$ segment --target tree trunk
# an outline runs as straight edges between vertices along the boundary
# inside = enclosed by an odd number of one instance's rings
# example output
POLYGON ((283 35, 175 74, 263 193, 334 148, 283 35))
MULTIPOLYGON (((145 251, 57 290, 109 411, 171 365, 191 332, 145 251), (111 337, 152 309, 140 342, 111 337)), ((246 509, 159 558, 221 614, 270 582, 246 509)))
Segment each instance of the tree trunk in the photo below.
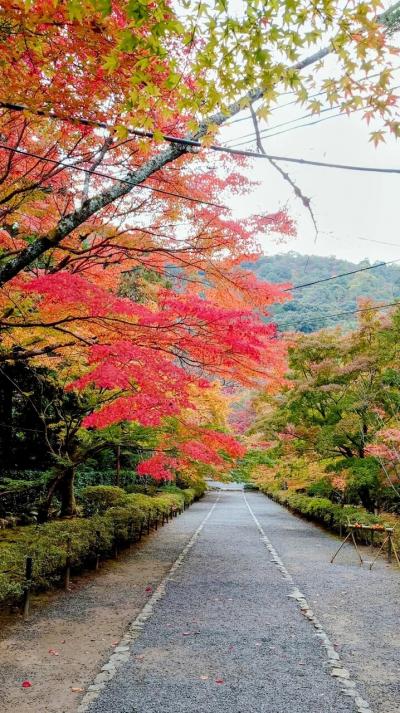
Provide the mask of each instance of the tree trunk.
POLYGON ((74 491, 75 468, 72 466, 66 468, 58 489, 61 502, 61 517, 70 517, 76 514, 76 505, 74 491))
POLYGON ((120 488, 120 479, 121 461, 121 457, 120 459, 121 453, 121 448, 119 444, 116 448, 116 466, 115 481, 115 485, 120 488))
POLYGON ((59 484, 62 479, 62 473, 58 472, 49 484, 47 493, 46 498, 41 504, 39 510, 39 521, 43 522, 48 520, 49 512, 51 506, 56 492, 58 488, 59 484))
POLYGON ((13 467, 12 459, 13 443, 12 418, 12 408, 13 386, 12 382, 8 379, 4 368, 3 372, 0 376, 0 461, 4 470, 13 467))

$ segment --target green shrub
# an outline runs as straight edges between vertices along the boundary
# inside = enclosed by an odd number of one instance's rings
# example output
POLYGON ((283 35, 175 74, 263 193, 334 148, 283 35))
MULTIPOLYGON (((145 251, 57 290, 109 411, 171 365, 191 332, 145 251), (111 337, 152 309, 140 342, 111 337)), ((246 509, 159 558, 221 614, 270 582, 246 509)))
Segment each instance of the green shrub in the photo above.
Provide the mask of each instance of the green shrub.
MULTIPOLYGON (((385 521, 385 516, 375 516, 360 506, 348 505, 342 506, 333 502, 327 498, 318 497, 314 497, 293 491, 288 490, 282 491, 278 491, 261 484, 260 490, 277 502, 287 507, 292 511, 308 518, 318 523, 323 526, 338 532, 349 523, 357 523, 367 525, 379 524, 392 526, 393 523, 385 521)), ((357 535, 361 541, 369 542, 369 534, 360 530, 357 535)), ((377 533, 377 542, 383 536, 377 533)), ((394 537, 400 539, 397 535, 394 537)))
POLYGON ((143 512, 145 518, 145 522, 152 522, 162 514, 162 510, 157 502, 156 497, 135 493, 126 495, 129 504, 138 508, 143 512))
POLYGON ((54 521, 40 525, 31 525, 3 531, 0 543, 0 602, 17 600, 23 595, 25 561, 27 556, 33 557, 33 586, 37 589, 46 589, 59 579, 66 565, 68 542, 72 567, 79 567, 92 560, 99 554, 105 556, 110 555, 114 541, 130 541, 140 531, 143 524, 152 524, 163 515, 170 515, 173 510, 182 510, 184 502, 192 502, 196 494, 191 488, 184 491, 177 489, 172 492, 161 492, 153 497, 137 493, 129 494, 118 488, 111 486, 90 486, 82 493, 83 507, 90 517, 54 521))
POLYGON ((127 496, 124 490, 115 486, 103 485, 99 485, 97 486, 89 486, 82 490, 81 497, 83 508, 83 513, 87 516, 91 516, 100 513, 104 513, 108 508, 122 506, 126 503, 127 496))
POLYGON ((41 472, 31 471, 23 471, 19 472, 8 472, 7 475, 3 473, 0 474, 0 517, 4 517, 9 513, 19 515, 25 512, 29 508, 39 504, 46 494, 49 482, 55 476, 52 471, 41 472))
POLYGON ((107 510, 106 517, 110 524, 114 538, 118 541, 127 542, 131 540, 135 534, 139 532, 141 525, 145 523, 146 519, 145 513, 138 507, 133 504, 129 504, 124 507, 113 507, 107 510))
POLYGON ((334 491, 331 481, 326 477, 325 477, 312 483, 307 489, 307 494, 311 496, 316 496, 320 497, 331 498, 334 491))
POLYGON ((164 492, 156 494, 155 500, 161 503, 161 506, 167 511, 175 510, 179 510, 183 509, 184 501, 184 496, 181 490, 180 492, 172 493, 164 492))
POLYGON ((134 483, 129 485, 125 488, 127 493, 136 493, 148 495, 152 496, 156 494, 157 490, 157 486, 154 484, 144 484, 134 483))
POLYGON ((196 498, 196 490, 193 488, 187 488, 181 491, 183 495, 184 499, 185 505, 190 505, 196 498))

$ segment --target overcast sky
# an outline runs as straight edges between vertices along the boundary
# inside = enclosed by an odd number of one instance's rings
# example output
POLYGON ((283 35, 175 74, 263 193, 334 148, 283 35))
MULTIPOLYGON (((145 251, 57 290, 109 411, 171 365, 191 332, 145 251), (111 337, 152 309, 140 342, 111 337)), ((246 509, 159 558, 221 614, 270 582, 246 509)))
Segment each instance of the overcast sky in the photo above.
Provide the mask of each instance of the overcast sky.
MULTIPOLYGON (((298 236, 283 243, 273 243, 270 237, 263 242, 263 249, 266 254, 292 250, 305 254, 331 255, 357 262, 365 258, 375 261, 400 258, 400 234, 399 219, 400 197, 400 174, 380 174, 353 172, 326 168, 280 164, 290 174, 306 196, 311 199, 319 230, 317 238, 310 217, 291 189, 267 161, 255 159, 251 163, 250 175, 260 181, 260 185, 238 210, 244 215, 263 210, 275 211, 286 204, 289 214, 297 220, 298 236), (380 241, 389 245, 372 241, 380 241)), ((369 141, 370 129, 357 113, 350 117, 342 116, 311 126, 288 131, 262 141, 268 153, 339 163, 400 168, 400 141, 389 138, 376 149, 369 141)), ((306 112, 296 105, 275 110, 269 120, 269 127, 303 116, 306 112)), ((243 121, 223 130, 220 138, 224 140, 245 135, 252 131, 252 121, 243 121)), ((395 72, 395 85, 400 84, 400 71, 395 72)), ((276 130, 293 129, 291 125, 276 130)), ((255 148, 254 144, 244 148, 255 148)), ((325 118, 330 112, 321 115, 325 118)))

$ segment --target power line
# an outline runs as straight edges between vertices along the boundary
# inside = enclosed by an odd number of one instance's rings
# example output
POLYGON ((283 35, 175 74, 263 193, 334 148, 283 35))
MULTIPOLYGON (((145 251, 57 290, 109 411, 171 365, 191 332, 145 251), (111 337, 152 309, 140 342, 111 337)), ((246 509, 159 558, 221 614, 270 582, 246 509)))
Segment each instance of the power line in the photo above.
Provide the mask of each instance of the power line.
MULTIPOLYGON (((290 101, 283 104, 280 104, 272 108, 270 113, 274 112, 292 105, 299 104, 299 99, 294 100, 290 101)), ((226 126, 230 126, 236 123, 251 120, 251 117, 246 116, 227 122, 226 126)), ((369 75, 364 78, 359 78, 359 81, 364 81, 372 79, 380 75, 382 72, 376 72, 376 73, 369 75)), ((324 90, 308 95, 308 99, 311 99, 326 93, 324 90)), ((292 91, 281 94, 281 96, 288 95, 292 95, 296 93, 293 91, 292 91)), ((400 70, 400 66, 393 68, 393 72, 400 70)))
POLYGON ((283 292, 290 292, 293 290, 299 289, 311 286, 333 280, 338 279, 342 277, 351 275, 389 265, 394 263, 399 262, 400 258, 393 260, 372 265, 354 270, 342 273, 332 276, 324 278, 307 283, 296 285, 290 288, 286 288, 283 292))
MULTIPOLYGON (((177 197, 183 198, 187 200, 205 204, 225 209, 225 206, 208 202, 193 198, 184 196, 180 194, 164 191, 161 189, 155 189, 151 187, 132 184, 127 180, 75 165, 65 164, 64 162, 44 157, 34 153, 0 144, 0 148, 40 160, 48 162, 54 165, 63 166, 64 168, 77 170, 96 175, 112 180, 120 181, 136 187, 143 188, 153 191, 177 197)), ((398 262, 400 258, 372 265, 325 278, 297 285, 285 289, 284 292, 290 292, 293 290, 300 289, 355 274, 398 262)), ((372 240, 370 239, 358 238, 361 240, 372 240)), ((351 314, 356 312, 350 312, 342 314, 351 314)), ((339 314, 335 316, 340 316, 340 312, 339 314)))
MULTIPOLYGON (((269 137, 265 135, 267 131, 272 131, 275 129, 281 128, 305 119, 307 119, 313 116, 313 114, 307 113, 302 116, 279 123, 272 126, 269 126, 259 132, 263 139, 269 137)), ((238 136, 229 140, 230 143, 234 143, 236 147, 243 144, 236 144, 237 141, 244 139, 249 138, 249 140, 256 137, 253 130, 252 132, 238 136)), ((334 106, 325 108, 320 110, 319 114, 334 110, 335 109, 340 107, 340 105, 334 105, 334 106)), ((301 128, 296 126, 291 129, 301 128)))
MULTIPOLYGON (((253 151, 243 150, 212 144, 209 146, 205 146, 198 140, 167 135, 163 135, 163 140, 166 142, 189 147, 194 148, 211 150, 232 155, 242 156, 266 160, 274 160, 280 162, 286 162, 304 165, 362 172, 366 172, 390 174, 400 174, 400 168, 385 168, 344 164, 331 163, 278 155, 259 153, 253 151)), ((33 111, 37 115, 55 119, 113 130, 115 129, 103 122, 96 122, 84 119, 71 117, 67 118, 51 113, 46 113, 42 111, 33 111)), ((146 131, 137 129, 129 129, 128 134, 144 138, 154 139, 154 133, 150 131, 146 131)), ((21 105, 0 102, 0 106, 11 110, 20 111, 31 111, 28 107, 21 105)))
POLYGON ((151 187, 146 185, 133 183, 127 179, 114 176, 92 169, 82 167, 75 164, 69 164, 59 160, 52 159, 21 149, 15 147, 11 147, 0 143, 0 148, 11 152, 34 158, 38 160, 50 163, 57 166, 61 166, 66 169, 80 171, 86 174, 99 176, 106 179, 123 183, 140 189, 144 189, 165 195, 181 198, 188 201, 207 205, 225 210, 228 210, 227 206, 203 200, 177 193, 151 187))
MULTIPOLYGON (((299 117, 268 127, 260 131, 261 138, 269 138, 303 128, 327 121, 340 116, 349 116, 348 112, 344 111, 340 111, 326 117, 318 118, 312 121, 290 127, 289 125, 307 119, 312 118, 316 114, 309 113, 299 117), (272 133, 265 133, 288 126, 284 131, 279 131, 272 133)), ((236 148, 249 143, 256 138, 254 132, 241 135, 228 140, 231 146, 236 148), (235 143, 240 140, 248 138, 250 137, 248 141, 244 141, 240 143, 235 143)), ((340 103, 323 109, 318 113, 321 114, 341 107, 340 103)), ((352 114, 365 110, 365 107, 361 107, 350 112, 352 114)), ((397 85, 392 88, 393 91, 399 89, 400 85, 397 85)))
MULTIPOLYGON (((400 301, 395 301, 397 302, 388 303, 381 305, 363 308, 335 313, 333 313, 318 317, 307 317, 307 321, 313 322, 318 321, 324 321, 325 319, 329 319, 361 313, 380 310, 400 305, 400 301)), ((289 325, 288 321, 283 323, 277 324, 278 328, 284 327, 289 325)))
MULTIPOLYGON (((353 240, 354 239, 361 240, 361 241, 374 243, 387 246, 400 247, 400 243, 396 243, 369 238, 358 236, 351 236, 353 240)), ((331 231, 318 231, 322 234, 329 235, 327 236, 333 237, 333 232, 331 231)), ((335 238, 338 240, 342 240, 343 236, 339 237, 341 238, 335 238)))
MULTIPOLYGON (((340 111, 325 117, 302 123, 276 132, 267 134, 265 133, 269 129, 264 129, 262 133, 262 139, 268 139, 277 136, 289 133, 293 131, 323 123, 332 119, 344 116, 350 116, 346 111, 340 111)), ((247 145, 256 140, 255 135, 249 134, 247 136, 252 137, 242 142, 236 143, 232 143, 232 147, 236 148, 247 145)), ((293 123, 300 120, 299 118, 286 123, 293 123)), ((362 109, 357 109, 350 113, 353 114, 358 111, 362 111, 362 109)), ((396 89, 400 88, 400 85, 396 87, 396 89)), ((329 109, 325 109, 324 111, 329 111, 329 109)), ((237 141, 233 139, 229 141, 237 141)), ((310 114, 306 116, 313 116, 310 114)), ((241 136, 236 138, 242 138, 241 136)))
POLYGON ((367 242, 371 242, 383 245, 390 246, 399 247, 399 244, 390 242, 367 238, 358 236, 356 239, 367 242))

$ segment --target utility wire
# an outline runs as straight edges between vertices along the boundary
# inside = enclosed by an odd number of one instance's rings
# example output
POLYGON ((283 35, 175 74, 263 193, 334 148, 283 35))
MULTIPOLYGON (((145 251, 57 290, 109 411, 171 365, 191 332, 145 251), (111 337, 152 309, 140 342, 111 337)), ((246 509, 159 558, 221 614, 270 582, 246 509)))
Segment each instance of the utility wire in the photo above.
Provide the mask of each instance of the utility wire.
MULTIPOLYGON (((399 248, 400 244, 391 242, 383 241, 375 239, 358 236, 352 236, 352 239, 362 240, 360 241, 375 243, 383 245, 396 247, 399 248)), ((331 237, 333 236, 333 232, 331 231, 319 231, 321 235, 322 234, 327 235, 331 237)), ((342 236, 335 239, 339 240, 346 239, 346 236, 342 236)))
POLYGON ((217 204, 209 201, 200 200, 190 196, 155 188, 141 184, 135 184, 128 180, 101 172, 97 170, 82 167, 75 164, 69 164, 59 160, 52 159, 21 149, 0 143, 0 148, 8 151, 29 157, 71 170, 75 170, 83 172, 87 174, 99 176, 106 179, 123 183, 140 189, 144 189, 165 195, 181 198, 188 201, 207 205, 225 210, 228 210, 228 207, 221 204, 217 204))
MULTIPOLYGON (((271 109, 270 113, 272 113, 289 106, 299 104, 299 99, 294 99, 294 100, 280 104, 279 104, 271 109)), ((233 120, 226 123, 226 127, 233 125, 233 124, 251 120, 251 117, 245 116, 233 120)), ((363 78, 359 78, 360 82, 375 78, 381 74, 381 72, 377 72, 363 78)), ((308 95, 308 99, 311 99, 326 93, 324 90, 308 95)), ((292 95, 296 93, 294 91, 290 91, 283 94, 279 96, 292 95)), ((400 66, 393 68, 393 72, 400 70, 400 66)))
MULTIPOLYGON (((286 127, 299 121, 310 118, 316 114, 307 113, 299 117, 292 119, 276 124, 272 126, 268 126, 264 129, 260 130, 260 136, 263 138, 268 138, 266 132, 281 128, 286 127)), ((234 138, 228 139, 229 143, 233 145, 239 146, 243 143, 238 144, 235 142, 248 138, 249 141, 255 139, 254 131, 249 133, 240 135, 234 138)), ((340 108, 341 105, 334 105, 334 106, 321 109, 320 114, 330 111, 332 111, 337 108, 340 108)), ((286 129, 286 132, 297 128, 301 128, 302 125, 298 127, 296 126, 290 129, 286 129)), ((325 120, 332 117, 324 117, 325 120)), ((336 114, 333 116, 337 116, 340 114, 336 114)), ((247 143, 249 142, 242 142, 247 143)))
MULTIPOLYGON (((397 302, 388 303, 381 305, 363 308, 335 313, 333 313, 318 317, 307 317, 307 321, 313 322, 318 321, 323 321, 326 319, 333 319, 338 317, 347 316, 355 314, 368 312, 380 310, 400 305, 400 301, 395 301, 397 302)), ((286 326, 290 326, 290 323, 284 322, 277 325, 279 329, 286 326)), ((295 325, 292 326, 295 328, 295 325)))
MULTIPOLYGON (((325 117, 319 118, 315 118, 316 114, 308 113, 301 116, 272 126, 268 126, 259 132, 262 138, 269 138, 298 129, 314 125, 341 116, 349 116, 349 113, 345 111, 340 111, 325 117), (314 120, 305 123, 290 127, 291 124, 294 124, 305 119, 310 119, 314 116, 314 120), (265 133, 288 126, 284 131, 275 132, 271 134, 265 133)), ((251 133, 241 135, 228 140, 232 147, 236 148, 257 139, 252 131, 251 133), (248 138, 250 140, 239 143, 235 142, 248 138)), ((342 105, 339 104, 324 108, 317 114, 319 115, 341 107, 342 105)), ((350 114, 365 110, 365 107, 361 107, 350 112, 350 114)), ((396 85, 393 89, 393 91, 399 89, 400 85, 396 85)))
MULTIPOLYGON (((162 135, 165 142, 194 148, 211 150, 227 154, 267 160, 274 160, 280 162, 287 162, 296 164, 363 172, 381 173, 388 174, 400 174, 400 168, 385 168, 332 163, 270 154, 263 154, 252 151, 237 149, 214 144, 205 146, 198 140, 167 135, 162 135)), ((102 128, 109 130, 113 130, 115 128, 105 123, 78 118, 66 118, 55 114, 31 110, 35 114, 49 118, 102 128)), ((153 132, 136 129, 129 129, 128 134, 144 138, 154 139, 153 132)), ((22 105, 0 102, 1 107, 16 111, 31 111, 28 107, 22 105)))
MULTIPOLYGON (((0 148, 37 159, 52 163, 54 165, 62 166, 68 169, 72 169, 100 176, 112 180, 120 181, 131 185, 129 181, 100 172, 74 165, 67 164, 63 162, 52 159, 19 149, 0 144, 0 148)), ((288 292, 341 278, 347 276, 389 265, 398 262, 400 258, 384 262, 332 276, 286 288, 283 292, 288 292)), ((204 201, 179 194, 165 191, 146 186, 132 184, 140 188, 146 188, 152 191, 183 198, 190 201, 205 204, 224 209, 226 209, 226 206, 204 201)), ((355 312, 350 312, 345 314, 350 314, 355 312)))
POLYGON ((367 242, 371 242, 383 245, 390 246, 399 247, 399 244, 385 241, 382 241, 374 239, 362 237, 357 236, 356 239, 367 242))
MULTIPOLYGON (((349 117, 349 113, 340 111, 325 117, 319 118, 294 126, 267 134, 263 133, 262 138, 267 139, 277 136, 289 133, 296 130, 320 124, 335 118, 345 116, 349 117)), ((249 144, 255 141, 257 137, 249 134, 245 136, 253 137, 246 140, 236 143, 236 139, 230 139, 232 149, 233 148, 238 148, 249 144)), ((363 109, 357 109, 350 113, 352 114, 363 109)), ((269 131, 268 129, 264 129, 263 132, 269 131)), ((298 120, 294 119, 293 123, 298 120)), ((327 111, 326 109, 321 111, 327 111)), ((238 139, 243 137, 237 137, 238 139)))
POLYGON ((342 277, 351 275, 389 265, 394 263, 399 262, 400 258, 393 260, 372 265, 365 267, 342 273, 310 282, 292 286, 282 291, 286 292, 290 292, 293 290, 299 289, 311 286, 333 280, 338 279, 342 277))

